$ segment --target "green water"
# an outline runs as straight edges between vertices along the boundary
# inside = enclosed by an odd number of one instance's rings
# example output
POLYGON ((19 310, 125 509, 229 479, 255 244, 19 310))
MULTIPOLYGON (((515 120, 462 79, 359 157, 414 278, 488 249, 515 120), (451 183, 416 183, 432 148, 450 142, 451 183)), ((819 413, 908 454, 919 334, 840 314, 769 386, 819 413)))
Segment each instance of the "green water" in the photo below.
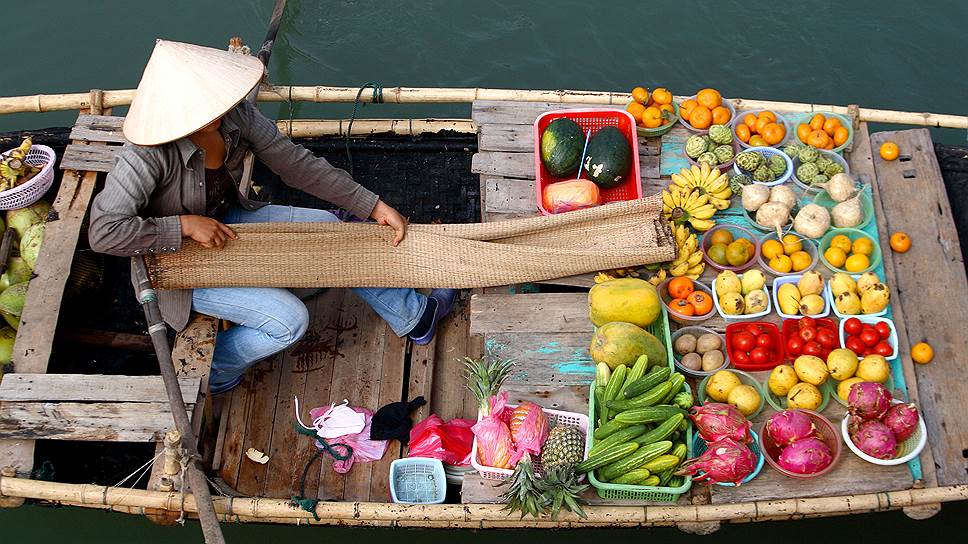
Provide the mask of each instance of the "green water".
MULTIPOLYGON (((668 87, 678 94, 686 94, 711 85, 729 96, 816 103, 855 104, 876 108, 966 114, 964 24, 968 19, 968 3, 936 2, 899 2, 850 1, 831 9, 828 2, 697 1, 647 2, 633 0, 530 2, 503 0, 399 2, 291 0, 272 58, 269 79, 277 83, 357 86, 372 81, 387 86, 470 86, 545 89, 626 90, 637 84, 668 87)), ((21 19, 5 19, 3 49, 7 63, 0 94, 17 95, 135 87, 155 37, 221 46, 236 33, 253 46, 260 44, 274 0, 90 2, 48 0, 21 19)), ((161 529, 138 517, 70 509, 32 507, 0 512, 5 541, 138 542, 201 541, 197 526, 161 529)), ((952 539, 968 513, 968 503, 948 505, 929 522, 913 522, 898 512, 833 519, 724 527, 716 536, 732 542, 763 541, 820 542, 849 537, 904 541, 928 535, 952 539)), ((419 538, 428 543, 468 539, 496 541, 508 537, 507 532, 455 532, 318 529, 310 536, 305 528, 235 525, 225 527, 229 542, 271 542, 304 538, 369 542, 419 538)), ((470 117, 469 105, 370 105, 361 112, 367 117, 470 117)), ((71 125, 75 112, 0 116, 0 131, 71 125)), ((347 117, 350 105, 298 105, 265 105, 265 112, 278 117, 347 117)), ((542 542, 586 541, 600 532, 531 533, 542 542)), ((670 529, 648 530, 648 536, 687 542, 699 541, 670 529)), ((964 131, 937 130, 936 141, 965 143, 964 131)), ((642 532, 616 531, 608 536, 626 541, 642 532)))

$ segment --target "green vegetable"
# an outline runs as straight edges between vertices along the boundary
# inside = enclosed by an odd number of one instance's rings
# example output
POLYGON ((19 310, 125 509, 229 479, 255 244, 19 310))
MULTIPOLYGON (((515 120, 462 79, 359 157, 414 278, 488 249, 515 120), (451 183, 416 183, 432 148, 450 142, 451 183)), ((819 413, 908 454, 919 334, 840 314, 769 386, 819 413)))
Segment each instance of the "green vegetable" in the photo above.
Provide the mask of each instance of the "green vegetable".
POLYGON ((578 169, 585 140, 585 135, 578 124, 569 118, 557 118, 547 126, 542 134, 540 147, 542 161, 551 176, 562 177, 572 174, 578 169))
POLYGON ((677 488, 683 485, 684 481, 684 477, 680 476, 674 476, 668 481, 668 486, 673 488, 677 488))
POLYGON ((620 411, 651 406, 657 404, 667 396, 674 384, 671 380, 662 383, 651 389, 645 393, 631 399, 615 400, 607 402, 607 408, 620 411))
POLYGON ((616 398, 624 398, 624 391, 629 385, 643 376, 648 368, 648 356, 643 353, 637 360, 631 369, 627 374, 625 381, 622 386, 622 388, 616 398))
POLYGON ((631 425, 631 423, 620 422, 613 419, 597 428, 593 434, 594 440, 601 440, 631 425))
POLYGON ((615 187, 622 184, 630 170, 632 153, 630 144, 623 133, 616 127, 610 126, 601 129, 591 138, 588 144, 585 161, 583 168, 589 179, 604 189, 615 187))
POLYGON ((627 443, 617 444, 593 457, 589 457, 574 468, 577 473, 587 473, 597 468, 602 467, 628 456, 635 452, 639 447, 635 442, 625 442, 627 443))
POLYGON ((634 439, 641 447, 658 441, 665 440, 675 432, 681 422, 684 421, 685 414, 675 414, 654 429, 643 434, 637 435, 634 439))
MULTIPOLYGON (((672 447, 672 442, 668 441, 662 441, 646 446, 640 447, 632 452, 632 453, 609 464, 602 471, 602 475, 608 480, 612 480, 628 472, 637 468, 648 468, 643 465, 669 451, 672 447)), ((650 469, 650 472, 655 472, 650 469)))
POLYGON ((665 397, 660 400, 660 404, 670 404, 678 393, 682 391, 682 388, 685 382, 685 376, 680 373, 676 373, 668 380, 671 386, 665 397))
POLYGON ((671 370, 668 366, 662 367, 654 367, 644 376, 632 383, 625 389, 624 394, 625 398, 628 399, 638 396, 646 392, 670 378, 671 370))
POLYGON ((598 386, 605 387, 607 384, 611 375, 611 368, 605 363, 604 362, 596 364, 596 385, 598 386))
POLYGON ((673 469, 679 465, 680 461, 676 455, 666 454, 665 455, 661 455, 654 458, 642 465, 641 468, 646 468, 655 473, 661 472, 665 470, 673 469))
POLYGON ((647 432, 647 426, 643 424, 629 426, 612 434, 600 441, 594 443, 594 445, 588 453, 588 456, 593 456, 616 444, 627 442, 637 438, 647 432))
POLYGON ((602 419, 607 422, 610 418, 608 408, 608 401, 615 399, 624 384, 628 368, 624 365, 619 365, 613 372, 606 386, 604 399, 605 403, 602 419))
POLYGON ((637 469, 626 473, 611 481, 610 483, 626 485, 634 485, 647 479, 652 474, 646 469, 637 469))
POLYGON ((685 410, 690 409, 693 405, 693 398, 691 393, 687 391, 683 391, 676 394, 673 398, 673 404, 685 410))
POLYGON ((600 424, 604 424, 604 410, 606 409, 604 401, 605 387, 601 385, 596 385, 594 389, 595 403, 595 416, 600 424))
POLYGON ((658 405, 643 408, 639 408, 623 411, 616 415, 614 421, 628 425, 643 423, 651 423, 660 421, 664 421, 675 414, 685 414, 685 411, 678 407, 667 405, 658 405))

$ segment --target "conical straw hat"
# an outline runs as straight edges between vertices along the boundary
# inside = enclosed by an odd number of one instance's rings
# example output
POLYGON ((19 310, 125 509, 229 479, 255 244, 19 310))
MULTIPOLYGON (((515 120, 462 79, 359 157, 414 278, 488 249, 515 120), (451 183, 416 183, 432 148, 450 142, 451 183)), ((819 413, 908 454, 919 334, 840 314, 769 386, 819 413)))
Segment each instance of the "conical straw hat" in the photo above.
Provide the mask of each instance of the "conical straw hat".
POLYGON ((157 145, 173 141, 195 132, 224 114, 245 98, 261 79, 264 69, 260 61, 255 57, 191 44, 161 40, 157 40, 123 125, 123 132, 128 141, 141 145, 157 145))

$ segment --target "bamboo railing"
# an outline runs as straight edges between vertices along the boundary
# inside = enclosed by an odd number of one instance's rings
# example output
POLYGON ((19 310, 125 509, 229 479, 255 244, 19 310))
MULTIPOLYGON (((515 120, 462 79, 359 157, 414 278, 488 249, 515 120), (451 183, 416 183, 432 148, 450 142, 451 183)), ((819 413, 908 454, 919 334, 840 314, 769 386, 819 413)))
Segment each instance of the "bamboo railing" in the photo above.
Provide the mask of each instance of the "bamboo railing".
MULTIPOLYGON (((511 89, 465 88, 387 87, 382 89, 383 103, 469 103, 475 100, 495 100, 624 105, 630 101, 630 94, 622 92, 566 90, 521 90, 511 89)), ((259 91, 258 100, 268 102, 294 101, 340 103, 354 102, 360 89, 353 87, 317 86, 266 86, 259 91)), ((24 112, 41 112, 90 108, 93 92, 60 94, 41 94, 28 96, 0 97, 0 114, 24 112)), ((857 114, 860 121, 946 128, 968 129, 968 116, 923 112, 910 112, 865 108, 858 108, 857 114)), ((745 109, 769 109, 781 112, 826 111, 843 114, 849 114, 848 106, 760 100, 738 98, 734 99, 738 107, 745 109)), ((127 105, 131 103, 135 90, 105 90, 98 94, 104 108, 127 105)), ((372 93, 366 90, 359 98, 365 102, 373 101, 372 93)))

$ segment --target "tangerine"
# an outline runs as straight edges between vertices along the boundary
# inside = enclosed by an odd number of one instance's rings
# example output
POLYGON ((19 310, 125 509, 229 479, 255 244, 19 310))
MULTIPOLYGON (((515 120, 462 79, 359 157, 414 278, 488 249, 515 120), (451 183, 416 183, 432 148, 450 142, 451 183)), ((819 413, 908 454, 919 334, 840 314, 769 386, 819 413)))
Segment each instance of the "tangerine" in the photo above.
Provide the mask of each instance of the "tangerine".
POLYGON ((779 273, 789 273, 793 267, 791 258, 784 254, 780 254, 771 259, 768 264, 770 268, 779 273))
POLYGON ((803 246, 801 238, 794 234, 785 234, 782 239, 785 254, 790 255, 795 252, 803 249, 803 246))
POLYGON ((744 116, 743 120, 743 124, 745 124, 750 130, 755 132, 755 128, 757 119, 757 117, 751 113, 749 113, 744 116))
POLYGON ((761 134, 768 144, 773 145, 779 144, 785 138, 785 128, 781 125, 774 122, 770 122, 763 127, 761 134))
POLYGON ((696 99, 699 104, 708 108, 711 110, 721 105, 722 101, 721 95, 717 90, 710 88, 706 88, 699 91, 696 96, 696 99))
POLYGON ((727 229, 718 229, 710 235, 710 244, 716 244, 718 243, 726 245, 730 244, 734 241, 734 237, 731 231, 727 229))
POLYGON ((663 119, 662 112, 657 106, 650 106, 645 108, 641 118, 643 126, 647 128, 656 128, 661 125, 663 119))
POLYGON ((699 105, 692 110, 690 117, 689 122, 694 128, 702 130, 704 129, 708 129, 712 122, 712 114, 711 109, 703 105, 699 105))
POLYGON ((688 99, 680 104, 679 113, 680 117, 685 121, 689 121, 691 111, 699 104, 693 99, 688 99))
POLYGON ((832 144, 832 141, 829 135, 821 129, 816 129, 811 132, 807 139, 808 144, 821 149, 827 148, 828 144, 832 144))
POLYGON ((730 110, 722 106, 718 106, 712 109, 712 118, 714 124, 724 125, 728 123, 731 118, 731 114, 730 110))
POLYGON ((899 231, 892 234, 890 238, 890 245, 893 251, 897 253, 905 253, 911 248, 911 240, 905 232, 899 231))
POLYGON ((773 112, 766 110, 764 110, 757 115, 758 118, 763 118, 763 117, 767 118, 772 122, 776 122, 777 120, 776 116, 773 112))
POLYGON ((919 364, 928 364, 933 358, 933 349, 927 342, 919 342, 912 347, 911 352, 911 357, 913 361, 919 364))
POLYGON ((759 147, 766 147, 769 145, 766 141, 762 136, 757 134, 752 136, 751 137, 748 143, 752 146, 759 147))
POLYGON ((799 124, 796 129, 796 133, 801 142, 806 143, 808 138, 811 131, 809 124, 799 124))
POLYGON ((761 252, 768 262, 778 255, 784 254, 783 245, 782 243, 775 239, 770 239, 763 242, 761 248, 761 252))
POLYGON ((862 236, 853 241, 851 252, 854 254, 861 254, 869 257, 873 251, 873 241, 869 238, 862 236))
POLYGON ((756 121, 755 128, 755 132, 763 136, 763 132, 766 125, 771 123, 770 119, 758 117, 756 121))
POLYGON ((812 263, 812 258, 810 254, 803 250, 797 251, 790 255, 790 257, 792 264, 793 270, 798 272, 807 269, 812 263))
POLYGON ((833 141, 835 146, 838 147, 845 144, 849 138, 849 131, 846 127, 840 126, 835 129, 833 136, 833 141))
POLYGON ((671 104, 673 99, 671 92, 664 88, 656 88, 652 93, 652 99, 655 104, 671 104))
POLYGON ((810 120, 808 124, 813 131, 822 130, 826 119, 823 114, 817 113, 810 120))
POLYGON ((827 118, 823 124, 822 128, 829 136, 833 137, 836 130, 842 126, 839 119, 835 117, 827 118))
POLYGON ((735 130, 737 138, 745 143, 749 142, 751 136, 751 132, 749 127, 745 124, 742 123, 737 125, 735 130))
POLYGON ((838 234, 833 237, 830 242, 830 247, 835 247, 839 248, 846 253, 851 251, 852 245, 850 238, 842 234, 838 234))
POLYGON ((889 141, 882 144, 879 149, 879 153, 882 159, 888 161, 892 161, 898 158, 899 152, 899 148, 897 144, 893 142, 889 141))
POLYGON ((870 267, 870 260, 867 255, 859 253, 854 253, 848 257, 844 265, 844 269, 849 272, 858 273, 870 267))
POLYGON ((637 123, 638 121, 640 124, 643 120, 643 114, 647 108, 643 104, 637 101, 634 101, 629 103, 626 109, 635 119, 637 123))
POLYGON ((847 259, 847 253, 839 247, 831 246, 824 253, 824 257, 829 264, 836 268, 842 268, 847 259))
POLYGON ((648 103, 650 95, 649 91, 643 87, 638 86, 632 89, 631 94, 634 101, 640 104, 644 105, 648 103))

